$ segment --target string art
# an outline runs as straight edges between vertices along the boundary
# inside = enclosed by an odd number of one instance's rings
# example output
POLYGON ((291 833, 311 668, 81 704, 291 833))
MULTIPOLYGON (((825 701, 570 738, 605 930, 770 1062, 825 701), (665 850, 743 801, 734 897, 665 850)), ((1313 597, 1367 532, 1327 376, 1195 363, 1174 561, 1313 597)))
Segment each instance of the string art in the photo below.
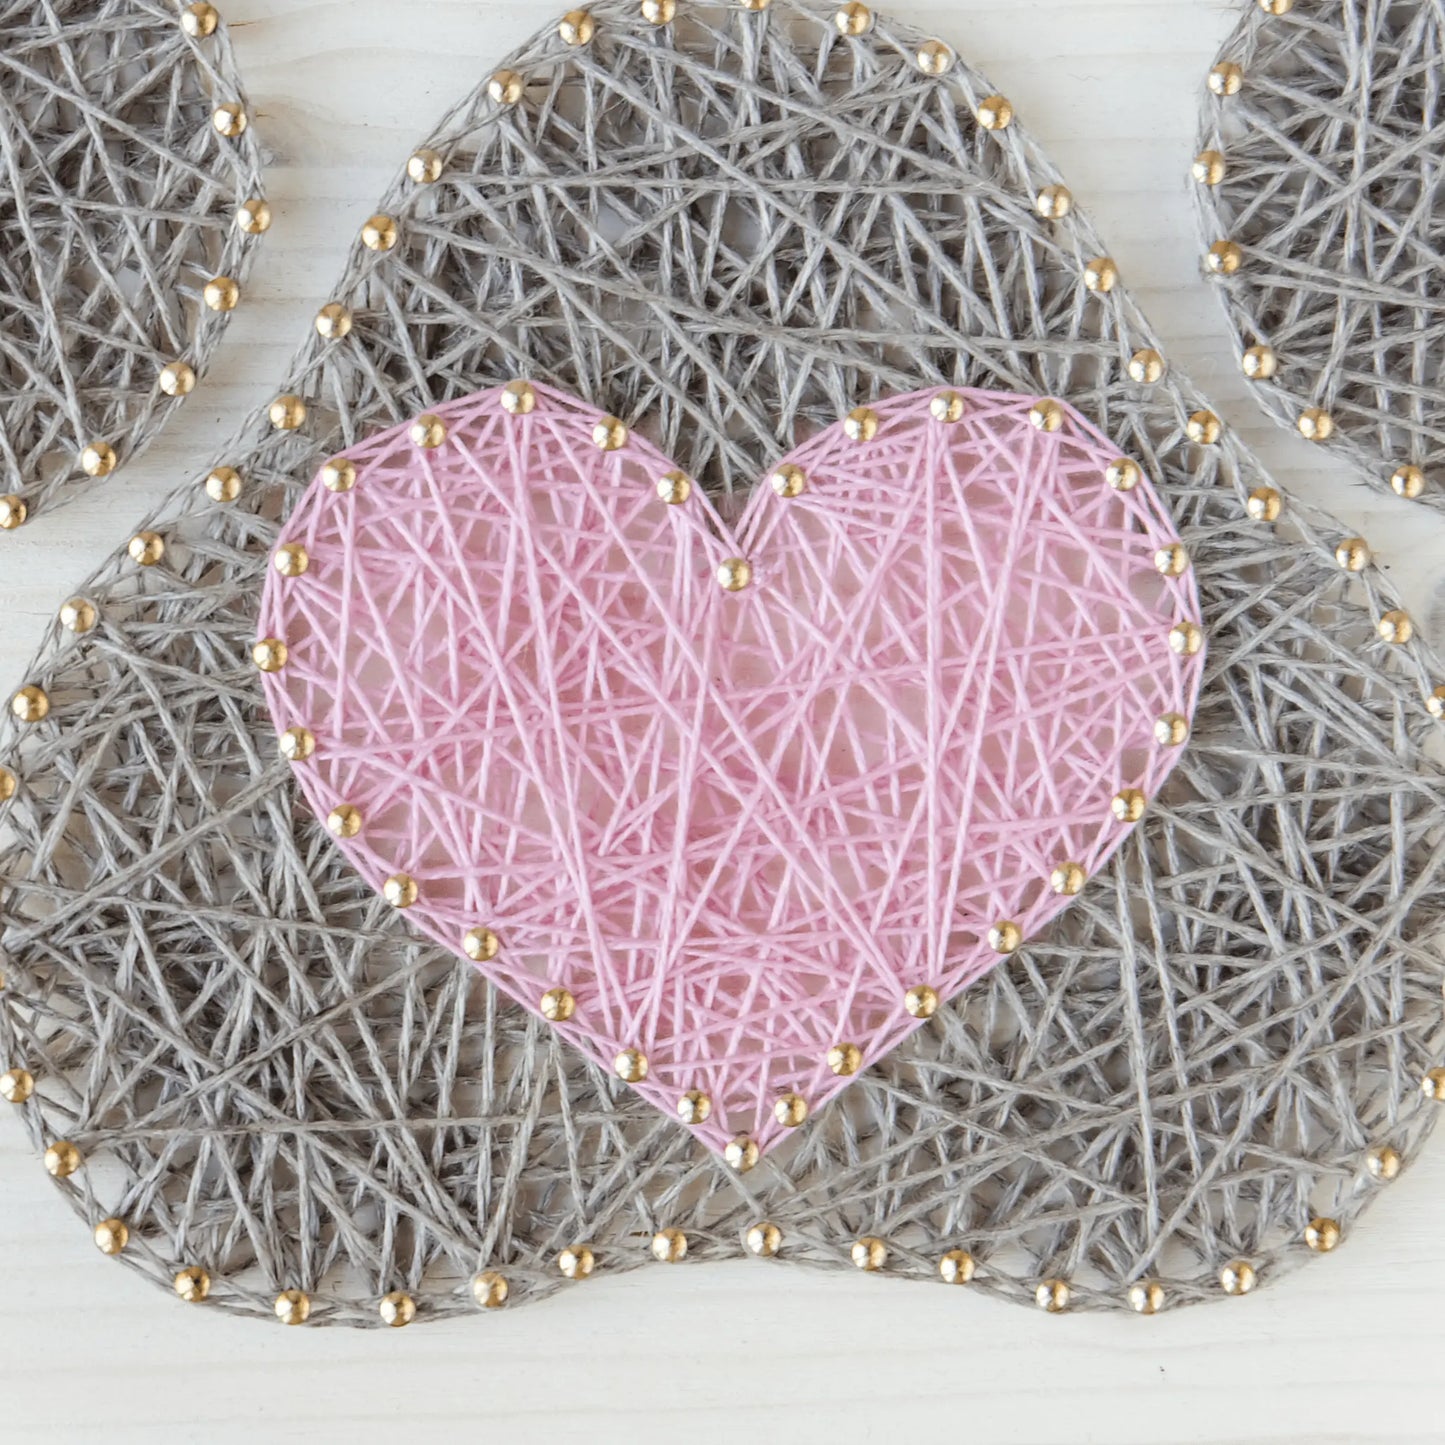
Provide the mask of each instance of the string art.
POLYGON ((1273 3, 1251 3, 1212 71, 1194 172, 1207 256, 1245 369, 1263 406, 1279 421, 1343 453, 1364 473, 1407 499, 1445 506, 1445 381, 1439 360, 1445 328, 1445 196, 1438 161, 1445 135, 1445 110, 1437 82, 1445 56, 1445 7, 1440 0, 1345 0, 1341 3, 1273 3))
POLYGON ((732 530, 670 460, 611 416, 524 381, 458 401, 329 461, 282 532, 260 617, 268 700, 303 790, 370 883, 428 937, 457 953, 718 1150, 766 1149, 1055 915, 1111 855, 1168 774, 1186 737, 1202 662, 1193 577, 1162 575, 1155 561, 1178 541, 1141 470, 1054 400, 938 389, 862 407, 783 457, 732 530))
POLYGON ((259 158, 227 33, 208 2, 178 6, 171 0, 0 0, 0 467, 0 530, 16 530, 35 512, 141 452, 173 406, 194 390, 240 297, 254 237, 271 219, 259 186, 259 158))
MULTIPOLYGON (((1366 542, 1273 487, 1217 414, 1172 367, 1061 177, 1030 141, 1010 106, 946 45, 893 26, 857 3, 836 10, 606 0, 522 47, 444 120, 366 223, 345 273, 272 404, 138 534, 165 544, 140 566, 127 546, 83 587, 95 626, 78 637, 60 628, 21 682, 4 736, 6 841, 0 853, 5 991, 0 993, 0 1066, 63 1197, 123 1265, 204 1306, 294 1322, 405 1325, 572 1288, 625 1269, 750 1256, 968 1286, 1046 1309, 1137 1308, 1142 1314, 1248 1292, 1348 1239, 1356 1220, 1420 1150, 1445 1092, 1439 839, 1445 779, 1432 757, 1445 711, 1445 670, 1392 594, 1366 542), (517 380, 537 402, 605 416, 692 487, 686 503, 636 497, 636 529, 663 528, 720 566, 716 545, 764 518, 818 543, 787 554, 784 578, 828 560, 836 597, 846 528, 829 521, 827 487, 783 498, 767 479, 797 450, 917 393, 1002 393, 1106 439, 1141 479, 1125 496, 1104 485, 1098 506, 1144 506, 1153 494, 1178 541, 1152 558, 1154 587, 1189 581, 1204 660, 1186 741, 1133 825, 1053 920, 762 1151, 723 1157, 576 1044, 527 988, 527 1008, 385 897, 406 812, 375 814, 338 841, 309 795, 342 767, 322 709, 277 728, 264 686, 290 687, 262 607, 289 610, 335 585, 318 529, 316 571, 282 550, 323 518, 362 514, 382 525, 361 461, 327 471, 340 491, 307 494, 330 460, 440 440, 431 461, 414 456, 383 485, 453 467, 463 500, 480 487, 444 433, 467 442, 515 420, 472 408, 517 380)), ((573 487, 548 479, 525 489, 560 538, 603 479, 631 474, 585 436, 546 465, 583 468, 573 487)), ((665 570, 681 613, 774 606, 766 549, 735 594, 703 569, 665 570)), ((458 509, 398 491, 384 580, 417 540, 472 527, 458 509)), ((1097 775, 1113 723, 1099 737, 1061 692, 1054 767, 1097 775)), ((348 593, 371 656, 438 658, 406 610, 374 620, 348 593)), ((589 677, 598 688, 636 674, 573 657, 549 668, 513 659, 506 676, 589 677)), ((477 711, 477 738, 541 745, 518 717, 477 711)), ((485 796, 499 810, 520 798, 523 777, 505 764, 488 771, 485 796)), ((482 916, 499 968, 534 956, 482 916)), ((923 612, 896 632, 917 648, 953 614, 923 612)), ((557 572, 593 589, 610 573, 557 554, 557 572)), ((389 685, 370 663, 347 680, 348 699, 389 685)), ((859 599, 907 596, 914 562, 859 599)), ((1156 718, 1115 715, 1153 756, 1156 718)), ((453 697, 447 665, 421 679, 428 696, 453 697)), ((499 567, 513 524, 485 530, 499 567)), ((1141 682, 1125 652, 1103 680, 1141 682)), ((322 653, 297 636, 297 668, 317 668, 322 653)), ((419 902, 440 878, 412 860, 419 902)))

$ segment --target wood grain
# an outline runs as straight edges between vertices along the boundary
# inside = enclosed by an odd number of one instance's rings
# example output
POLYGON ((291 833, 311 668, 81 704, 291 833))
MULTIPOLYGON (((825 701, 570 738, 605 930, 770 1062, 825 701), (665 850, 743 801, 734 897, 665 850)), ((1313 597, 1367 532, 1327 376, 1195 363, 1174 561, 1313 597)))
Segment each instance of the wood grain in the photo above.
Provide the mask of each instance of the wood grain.
MULTIPOLYGON (((563 1444, 588 1441, 949 1442, 1108 1442, 1112 1445, 1445 1440, 1445 1385, 1436 1333, 1445 1278, 1445 1138, 1408 1168, 1339 1251, 1271 1290, 1154 1320, 1041 1316, 944 1287, 784 1269, 765 1262, 652 1268, 620 1279, 601 1275, 550 1303, 442 1326, 364 1336, 240 1323, 164 1298, 97 1253, 10 1119, 0 1119, 0 1430, 6 1440, 113 1445, 159 1441, 380 1441, 475 1438, 563 1444)), ((57 607, 169 489, 203 472, 249 408, 264 404, 377 194, 436 116, 535 26, 547 8, 488 0, 232 0, 225 4, 273 168, 267 186, 278 216, 217 366, 152 453, 76 505, 36 520, 0 547, 0 680, 18 684, 57 607)), ((1188 0, 960 0, 897 6, 897 13, 957 43, 992 76, 1061 165, 1178 364, 1212 392, 1220 413, 1253 441, 1283 484, 1333 509, 1347 531, 1366 535, 1432 637, 1445 637, 1445 522, 1364 491, 1302 442, 1277 432, 1250 403, 1199 267, 1186 184, 1201 81, 1236 7, 1188 0)))

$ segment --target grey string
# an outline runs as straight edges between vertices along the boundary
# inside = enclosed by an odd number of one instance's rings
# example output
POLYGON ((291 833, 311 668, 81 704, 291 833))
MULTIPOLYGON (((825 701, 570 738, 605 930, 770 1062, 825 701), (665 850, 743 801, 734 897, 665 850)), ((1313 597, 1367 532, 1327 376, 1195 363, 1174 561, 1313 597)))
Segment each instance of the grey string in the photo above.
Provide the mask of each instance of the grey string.
POLYGON ((980 1263, 973 1289, 1028 1302, 1042 1279, 1068 1280, 1074 1308, 1123 1308, 1132 1282, 1162 1280, 1168 1307, 1221 1296, 1220 1269, 1243 1257, 1265 1282, 1309 1257, 1303 1231, 1317 1213, 1350 1230, 1379 1188, 1363 1166, 1374 1146, 1416 1155, 1435 1117, 1418 1081, 1441 1057, 1442 772, 1427 750, 1441 736, 1423 701, 1442 671, 1423 639, 1390 648, 1375 629, 1392 600, 1381 574, 1336 566, 1337 524, 1293 501, 1274 527, 1246 515, 1245 495, 1268 481, 1232 435, 1196 446, 1185 424, 1204 404, 1181 375, 1136 382, 1129 359, 1159 345, 1125 290, 1088 291, 1083 272, 1104 250, 1080 210, 1045 221, 1034 195, 1061 180, 1019 123, 988 133, 973 118, 990 86, 962 62, 937 79, 915 65, 916 35, 881 20, 862 38, 840 37, 829 13, 778 0, 766 11, 688 4, 663 28, 620 0, 603 0, 590 46, 570 49, 550 25, 505 64, 528 79, 522 103, 499 107, 481 84, 428 141, 448 167, 433 187, 401 179, 379 205, 400 228, 393 252, 357 251, 333 294, 355 313, 346 339, 308 336, 283 387, 309 404, 303 428, 279 433, 259 416, 146 524, 167 540, 163 564, 137 569, 123 551, 84 587, 102 619, 87 637, 53 636, 27 679, 50 693, 51 716, 3 742, 20 786, 4 817, 0 1064, 32 1069, 38 1087, 23 1116, 37 1143, 71 1139, 87 1164, 57 1187, 82 1219, 125 1218, 132 1237, 119 1262, 163 1284, 189 1264, 212 1272, 210 1308, 267 1316, 281 1288, 310 1292, 313 1324, 378 1324, 377 1300, 404 1288, 431 1319, 476 1309, 467 1281, 480 1268, 506 1274, 512 1307, 566 1286, 557 1251, 587 1242, 604 1274, 649 1264, 653 1230, 685 1229, 694 1263, 743 1256, 746 1229, 766 1218, 783 1230, 782 1253, 756 1268, 845 1267, 859 1235, 887 1242, 887 1272, 936 1282, 939 1256, 963 1247, 980 1263), (248 658, 266 557, 284 515, 325 457, 384 426, 518 374, 565 386, 636 425, 719 497, 739 496, 782 450, 871 396, 944 382, 1065 396, 1137 458, 1165 492, 1196 565, 1211 653, 1185 759, 1135 835, 1058 922, 741 1177, 485 986, 465 963, 418 940, 347 868, 290 783, 248 658), (200 480, 213 460, 239 468, 246 490, 233 506, 209 502, 200 480))

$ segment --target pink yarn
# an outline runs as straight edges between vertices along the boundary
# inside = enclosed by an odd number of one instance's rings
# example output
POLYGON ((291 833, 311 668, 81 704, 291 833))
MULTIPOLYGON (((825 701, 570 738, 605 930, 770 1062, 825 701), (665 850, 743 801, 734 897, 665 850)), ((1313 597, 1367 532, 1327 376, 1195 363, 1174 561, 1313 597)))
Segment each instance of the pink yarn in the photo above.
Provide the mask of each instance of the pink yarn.
POLYGON ((295 769, 304 795, 323 818, 343 802, 360 810, 361 832, 339 844, 373 888, 400 874, 418 885, 408 922, 460 956, 468 929, 492 928, 502 948, 477 966, 504 992, 535 1011, 545 989, 569 989, 576 1011, 554 1027, 608 1069, 629 1048, 648 1060, 639 1092, 671 1115, 688 1090, 709 1095, 712 1112, 694 1131, 714 1149, 743 1134, 765 1146, 787 1128, 774 1109, 793 1094, 814 1111, 849 1082, 828 1066, 829 1048, 854 1043, 866 1067, 921 1023, 905 1007, 906 991, 925 984, 945 1000, 1000 961, 989 930, 1012 921, 1027 940, 1069 902, 1049 881, 1064 862, 1097 871, 1129 830, 1111 806, 1122 789, 1153 796, 1181 750, 1156 736, 1157 720, 1191 715, 1203 658, 1171 649, 1170 629, 1200 617, 1192 577, 1160 574, 1155 553, 1175 542, 1168 516, 1146 478, 1121 491, 1105 480, 1118 451, 1066 406, 1057 432, 1030 424, 1031 397, 960 390, 961 420, 935 420, 932 390, 876 403, 877 435, 861 441, 832 425, 782 460, 802 469, 807 489, 790 498, 761 483, 733 529, 697 486, 677 505, 658 496, 672 463, 635 432, 615 451, 595 445, 596 409, 539 384, 531 413, 510 414, 495 388, 437 408, 447 437, 431 450, 397 427, 353 449, 354 490, 312 485, 286 526, 278 549, 300 543, 309 560, 302 575, 269 574, 259 631, 288 645, 287 665, 263 680, 278 729, 309 728, 316 751, 295 769), (751 563, 750 585, 730 592, 717 579, 731 557, 751 563))

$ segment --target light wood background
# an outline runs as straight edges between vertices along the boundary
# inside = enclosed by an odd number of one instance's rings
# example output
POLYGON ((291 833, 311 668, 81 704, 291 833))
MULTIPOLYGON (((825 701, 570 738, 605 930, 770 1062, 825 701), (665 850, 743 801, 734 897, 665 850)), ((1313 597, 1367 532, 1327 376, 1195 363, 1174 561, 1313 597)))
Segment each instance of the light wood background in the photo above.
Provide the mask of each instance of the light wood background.
MULTIPOLYGON (((1271 1290, 1155 1319, 1044 1316, 951 1289, 872 1277, 815 1274, 755 1261, 604 1275, 541 1305, 443 1325, 364 1335, 236 1322, 155 1293, 98 1253, 56 1193, 14 1120, 0 1118, 0 1439, 49 1445, 177 1441, 403 1441, 472 1438, 529 1442, 937 1442, 1108 1442, 1113 1445, 1208 1442, 1445 1442, 1445 1136, 1408 1168, 1339 1251, 1271 1290)), ((386 180, 442 110, 552 14, 552 6, 485 0, 219 0, 232 25, 259 129, 275 160, 266 186, 278 216, 216 369, 148 457, 64 512, 40 517, 0 547, 0 686, 18 684, 54 610, 168 490, 210 463, 245 411, 264 402, 386 180)), ((894 12, 953 41, 989 73, 1059 162, 1166 342, 1170 358, 1211 390, 1221 414, 1256 442, 1283 483, 1322 502, 1371 542, 1436 641, 1445 640, 1445 523, 1390 499, 1367 495, 1302 442, 1276 432, 1248 400, 1199 265, 1186 179, 1203 76, 1244 0, 900 0, 894 12)))

